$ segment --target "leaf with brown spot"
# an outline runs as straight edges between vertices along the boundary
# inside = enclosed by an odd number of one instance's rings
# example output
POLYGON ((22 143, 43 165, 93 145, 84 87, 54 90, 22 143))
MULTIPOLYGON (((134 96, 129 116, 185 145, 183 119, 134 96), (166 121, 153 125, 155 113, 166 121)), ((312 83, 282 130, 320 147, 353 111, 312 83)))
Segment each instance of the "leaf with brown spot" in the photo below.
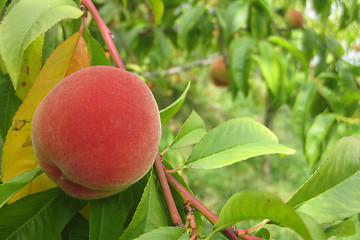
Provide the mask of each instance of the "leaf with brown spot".
POLYGON ((40 71, 42 64, 42 52, 44 41, 44 33, 28 46, 23 55, 21 69, 17 88, 16 89, 16 95, 22 100, 24 100, 27 94, 37 77, 40 71))
MULTIPOLYGON (((48 59, 24 101, 15 115, 12 127, 9 131, 3 148, 2 169, 1 168, 3 180, 5 182, 21 173, 31 169, 39 167, 31 143, 31 122, 34 112, 41 101, 50 90, 60 81, 69 74, 87 67, 89 67, 89 58, 85 41, 78 31, 57 47, 48 59)), ((57 186, 44 174, 35 179, 16 194, 10 201, 11 202, 33 193, 42 191, 57 186)))

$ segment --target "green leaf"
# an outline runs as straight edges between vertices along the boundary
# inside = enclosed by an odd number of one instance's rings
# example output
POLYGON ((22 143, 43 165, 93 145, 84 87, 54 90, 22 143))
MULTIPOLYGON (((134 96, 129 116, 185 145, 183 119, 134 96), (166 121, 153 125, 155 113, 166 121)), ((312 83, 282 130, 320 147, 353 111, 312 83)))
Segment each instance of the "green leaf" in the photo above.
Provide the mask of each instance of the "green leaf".
POLYGON ((202 118, 194 111, 192 111, 192 112, 181 128, 174 140, 170 146, 172 148, 177 148, 186 146, 194 144, 198 142, 206 133, 206 129, 205 124, 202 118))
POLYGON ((330 14, 331 9, 331 5, 333 1, 331 0, 312 0, 312 5, 315 10, 321 17, 323 21, 327 20, 330 14))
POLYGON ((179 98, 174 102, 170 105, 164 109, 163 109, 160 111, 161 125, 163 125, 169 121, 180 109, 185 99, 187 93, 190 87, 191 83, 192 82, 189 82, 186 88, 179 98))
POLYGON ((24 172, 0 185, 0 208, 17 192, 21 189, 28 183, 38 176, 43 172, 40 168, 35 168, 37 169, 32 169, 25 172, 24 172))
POLYGON ((261 228, 259 231, 258 230, 254 236, 259 237, 257 238, 267 239, 271 239, 271 235, 268 229, 265 228, 261 228))
POLYGON ((320 239, 326 239, 326 234, 324 233, 323 226, 318 223, 315 219, 308 215, 300 212, 297 212, 297 214, 302 220, 306 226, 311 235, 315 240, 319 238, 320 239))
POLYGON ((42 67, 42 57, 44 41, 44 34, 42 34, 29 45, 24 52, 20 72, 18 85, 16 89, 16 95, 22 100, 24 100, 29 91, 31 87, 35 81, 42 67))
POLYGON ((243 2, 233 2, 227 7, 226 12, 226 24, 228 37, 237 31, 242 27, 244 27, 245 24, 248 17, 249 6, 248 2, 241 1, 243 2))
POLYGON ((21 1, 22 0, 14 0, 10 1, 10 4, 8 5, 4 14, 5 17, 10 11, 17 3, 21 1))
POLYGON ((270 193, 259 191, 242 191, 232 196, 225 204, 220 213, 218 221, 214 226, 213 232, 209 235, 208 239, 217 232, 220 231, 241 221, 252 219, 268 219, 279 225, 290 228, 300 235, 306 240, 311 240, 326 239, 325 235, 321 230, 320 225, 311 226, 314 228, 316 227, 319 231, 310 231, 300 216, 289 206, 282 202, 280 198, 270 193))
POLYGON ((316 83, 314 82, 308 82, 304 87, 298 94, 294 103, 292 113, 292 127, 295 133, 304 141, 305 141, 305 130, 307 115, 310 109, 313 100, 316 93, 316 83))
POLYGON ((277 53, 273 50, 272 46, 267 42, 263 41, 262 40, 259 44, 260 57, 258 56, 254 56, 254 60, 259 64, 261 71, 266 83, 268 88, 273 96, 277 96, 281 82, 282 71, 279 58, 277 53))
POLYGON ((343 47, 340 42, 336 40, 336 39, 329 35, 326 36, 327 50, 332 53, 335 57, 340 59, 344 55, 345 51, 343 47))
POLYGON ((101 45, 96 39, 92 37, 89 33, 86 32, 82 34, 85 40, 86 41, 90 59, 90 64, 91 66, 102 65, 111 66, 111 62, 110 61, 106 56, 102 46, 101 45))
POLYGON ((277 153, 286 154, 293 154, 295 151, 278 143, 277 137, 267 128, 261 124, 249 118, 236 118, 221 124, 207 133, 195 147, 188 158, 186 163, 186 167, 196 169, 208 169, 217 168, 232 164, 236 162, 260 155, 277 153))
POLYGON ((61 233, 62 240, 85 240, 89 239, 89 222, 79 213, 77 213, 73 219, 68 223, 61 233))
POLYGON ((156 28, 155 30, 154 28, 155 40, 154 45, 155 51, 155 55, 159 60, 159 62, 163 64, 167 64, 169 59, 171 56, 171 51, 170 46, 168 42, 164 33, 160 30, 156 28))
POLYGON ((303 52, 286 40, 286 39, 279 36, 271 36, 267 39, 272 43, 278 45, 284 48, 294 55, 301 64, 307 76, 308 68, 309 68, 308 63, 305 56, 303 52))
POLYGON ((85 201, 72 198, 58 188, 53 188, 53 189, 43 192, 31 195, 21 199, 12 204, 3 206, 0 210, 0 239, 53 239, 54 236, 58 236, 67 224, 86 203, 85 201))
POLYGON ((250 9, 250 14, 249 23, 250 27, 249 27, 251 35, 256 39, 262 39, 270 35, 271 30, 271 26, 270 25, 271 21, 269 17, 269 15, 264 8, 257 4, 253 4, 250 9))
POLYGON ((2 11, 6 4, 7 0, 0 0, 0 13, 2 11))
POLYGON ((315 218, 318 222, 322 223, 331 222, 349 217, 360 212, 360 190, 358 186, 360 179, 360 139, 356 137, 344 137, 337 142, 330 156, 294 195, 288 202, 289 206, 298 207, 298 211, 303 212, 315 218))
POLYGON ((126 240, 135 238, 141 235, 150 231, 164 226, 168 226, 170 221, 167 209, 165 208, 166 204, 162 196, 161 191, 156 185, 156 181, 155 174, 152 173, 150 177, 147 185, 145 189, 140 202, 134 214, 131 222, 125 232, 120 236, 119 240, 126 240))
POLYGON ((199 17, 206 10, 204 5, 198 5, 186 11, 185 11, 180 20, 178 27, 178 38, 180 42, 180 44, 185 44, 186 42, 187 36, 191 29, 193 29, 196 24, 199 17))
POLYGON ((184 228, 177 227, 173 227, 167 226, 169 227, 161 227, 150 232, 144 234, 135 239, 138 240, 151 240, 155 239, 160 240, 165 240, 169 239, 174 240, 188 240, 189 238, 188 234, 184 228))
POLYGON ((129 225, 139 203, 143 194, 149 178, 149 173, 144 176, 144 177, 124 191, 120 192, 118 195, 118 203, 120 207, 122 210, 121 212, 122 218, 121 218, 123 222, 118 222, 119 226, 117 227, 121 228, 125 228, 129 225))
POLYGON ((252 55, 252 51, 255 45, 254 40, 250 37, 244 37, 240 39, 235 39, 231 42, 230 47, 230 63, 229 61, 230 68, 231 80, 236 88, 237 90, 241 90, 245 96, 248 96, 249 86, 248 80, 250 72, 252 55))
POLYGON ((65 18, 77 18, 81 16, 82 12, 73 1, 69 0, 22 0, 14 6, 4 18, 0 26, 0 53, 8 71, 15 89, 18 85, 18 81, 23 54, 28 45, 57 22, 65 18))
POLYGON ((17 110, 21 104, 22 102, 15 94, 15 92, 9 76, 7 75, 3 75, 5 76, 0 76, 0 103, 1 101, 0 108, 0 137, 4 142, 8 131, 11 126, 12 122, 12 120, 17 110))
POLYGON ((271 1, 265 0, 253 0, 254 3, 258 6, 265 12, 266 12, 269 17, 271 17, 273 14, 272 10, 271 1))
POLYGON ((155 20, 155 22, 156 26, 160 22, 164 12, 164 2, 163 4, 162 0, 148 0, 152 9, 153 15, 154 13, 155 20))
POLYGON ((331 113, 322 113, 317 115, 308 130, 306 134, 305 145, 305 153, 310 169, 312 169, 320 159, 322 152, 322 147, 324 140, 327 136, 332 127, 335 122, 337 114, 331 113))
POLYGON ((346 220, 344 221, 326 228, 325 231, 326 234, 328 238, 333 237, 331 236, 342 237, 346 237, 354 235, 356 232, 356 227, 353 221, 351 220, 346 220))
POLYGON ((313 59, 314 55, 314 51, 317 47, 317 45, 315 44, 313 44, 317 42, 317 33, 312 28, 308 28, 304 30, 303 35, 302 44, 304 56, 306 57, 307 62, 309 62, 313 59))
POLYGON ((120 207, 118 200, 118 194, 110 197, 101 199, 95 200, 90 201, 90 240, 99 240, 118 239, 123 231, 124 231, 124 227, 118 223, 124 222, 122 214, 122 210, 120 207))

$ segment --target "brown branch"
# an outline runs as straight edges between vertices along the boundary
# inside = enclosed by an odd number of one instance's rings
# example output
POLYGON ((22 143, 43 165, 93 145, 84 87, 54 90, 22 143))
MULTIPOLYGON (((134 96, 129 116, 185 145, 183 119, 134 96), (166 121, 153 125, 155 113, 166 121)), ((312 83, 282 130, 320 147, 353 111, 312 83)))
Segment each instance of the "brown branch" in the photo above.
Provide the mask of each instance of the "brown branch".
MULTIPOLYGON (((188 203, 195 208, 206 218, 213 224, 217 223, 218 217, 207 208, 197 199, 183 186, 172 176, 169 174, 165 174, 168 181, 173 188, 180 194, 183 199, 185 203, 188 203)), ((222 231, 222 232, 228 239, 233 240, 238 240, 238 238, 234 232, 232 227, 230 227, 222 231)))
POLYGON ((207 58, 197 60, 191 63, 187 64, 183 66, 179 66, 175 67, 159 72, 144 72, 142 75, 145 77, 157 77, 171 75, 180 73, 184 71, 186 71, 198 66, 203 66, 211 64, 212 62, 221 56, 219 53, 215 53, 205 57, 207 58))
MULTIPOLYGON (((167 180, 170 184, 179 194, 183 199, 185 204, 189 204, 196 209, 206 218, 213 224, 214 224, 218 221, 218 217, 213 213, 205 206, 191 193, 170 174, 165 173, 167 180)), ((229 227, 221 231, 228 239, 233 240, 238 240, 238 234, 240 238, 247 240, 266 240, 249 234, 248 233, 266 224, 268 220, 266 220, 248 230, 244 229, 237 229, 234 227, 229 227)))
POLYGON ((92 15, 105 41, 105 42, 109 49, 111 55, 113 59, 116 66, 117 67, 123 70, 125 70, 124 64, 123 63, 117 50, 113 40, 113 35, 101 17, 99 13, 94 5, 91 0, 80 0, 81 4, 83 4, 92 15))
POLYGON ((184 225, 177 209, 171 193, 170 188, 167 181, 162 161, 162 157, 159 152, 156 157, 155 164, 155 169, 157 173, 158 179, 159 179, 162 190, 169 212, 172 222, 174 226, 184 227, 184 225))

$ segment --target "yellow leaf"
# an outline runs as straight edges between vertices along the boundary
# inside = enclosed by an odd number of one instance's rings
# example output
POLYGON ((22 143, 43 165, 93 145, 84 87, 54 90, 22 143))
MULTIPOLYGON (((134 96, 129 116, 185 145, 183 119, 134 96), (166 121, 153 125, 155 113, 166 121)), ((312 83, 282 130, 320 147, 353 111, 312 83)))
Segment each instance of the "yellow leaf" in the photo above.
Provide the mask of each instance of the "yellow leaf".
MULTIPOLYGON (((52 88, 67 75, 84 68, 89 67, 89 58, 86 44, 82 36, 77 32, 57 47, 48 59, 32 87, 16 114, 13 120, 13 124, 9 131, 3 148, 2 167, 2 178, 4 182, 16 176, 21 173, 31 169, 39 167, 38 163, 35 156, 31 142, 31 122, 34 112, 41 101, 52 88)), ((43 191, 56 186, 44 173, 26 186, 13 197, 9 202, 15 201, 30 194, 43 191)))

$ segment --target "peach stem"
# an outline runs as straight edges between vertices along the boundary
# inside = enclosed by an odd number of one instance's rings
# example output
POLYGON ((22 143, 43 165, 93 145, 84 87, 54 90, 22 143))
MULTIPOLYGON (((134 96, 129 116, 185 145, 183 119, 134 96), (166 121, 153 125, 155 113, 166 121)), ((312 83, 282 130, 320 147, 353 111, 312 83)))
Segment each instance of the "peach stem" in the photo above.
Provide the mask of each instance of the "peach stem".
POLYGON ((162 161, 162 156, 158 153, 155 160, 155 167, 159 180, 165 200, 167 204, 169 212, 172 222, 174 226, 184 227, 184 225, 177 209, 171 193, 170 188, 168 184, 164 170, 164 167, 162 161))
POLYGON ((80 2, 88 9, 94 18, 95 21, 105 41, 105 42, 109 49, 111 55, 114 61, 116 67, 121 68, 119 69, 125 70, 125 67, 113 41, 113 35, 101 17, 99 13, 94 5, 91 0, 81 0, 80 2))

